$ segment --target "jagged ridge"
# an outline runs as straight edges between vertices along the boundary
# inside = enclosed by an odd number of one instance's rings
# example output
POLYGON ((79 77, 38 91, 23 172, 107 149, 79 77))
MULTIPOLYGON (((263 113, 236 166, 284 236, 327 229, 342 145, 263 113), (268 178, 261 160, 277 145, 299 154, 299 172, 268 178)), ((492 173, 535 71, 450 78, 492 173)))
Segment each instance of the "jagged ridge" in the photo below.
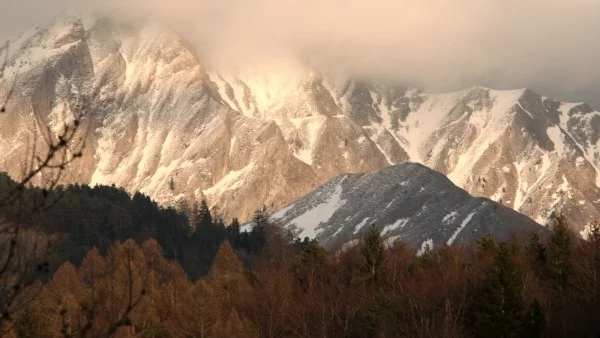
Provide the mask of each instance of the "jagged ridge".
POLYGON ((489 197, 544 223, 555 212, 562 209, 579 231, 598 217, 599 191, 597 185, 599 125, 600 115, 584 104, 569 104, 542 97, 530 90, 500 91, 477 87, 446 94, 428 94, 415 90, 320 74, 303 64, 283 59, 266 67, 250 67, 234 72, 205 69, 184 39, 153 23, 63 17, 30 31, 14 42, 6 76, 0 84, 0 97, 4 97, 14 80, 17 89, 0 126, 1 169, 18 176, 23 154, 42 125, 48 124, 55 132, 71 115, 72 102, 86 102, 87 122, 91 131, 83 160, 69 170, 64 182, 117 184, 131 191, 141 190, 163 203, 174 203, 178 200, 207 197, 223 216, 247 219, 254 210, 264 205, 275 211, 339 174, 372 172, 403 161, 419 162, 442 173, 473 195, 489 197))

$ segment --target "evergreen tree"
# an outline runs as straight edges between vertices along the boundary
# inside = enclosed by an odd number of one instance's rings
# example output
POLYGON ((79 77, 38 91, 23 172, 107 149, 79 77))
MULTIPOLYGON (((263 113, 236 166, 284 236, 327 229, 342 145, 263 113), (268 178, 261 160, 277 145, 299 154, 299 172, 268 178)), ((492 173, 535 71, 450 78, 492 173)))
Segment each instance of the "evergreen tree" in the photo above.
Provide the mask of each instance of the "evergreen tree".
POLYGON ((213 222, 211 214, 207 204, 206 200, 202 200, 198 213, 198 217, 196 221, 196 228, 209 227, 211 226, 213 222))
POLYGON ((488 272, 476 297, 476 304, 474 314, 474 332, 476 336, 485 337, 511 337, 518 336, 522 327, 523 317, 522 278, 512 252, 505 242, 496 246, 493 266, 488 272))
POLYGON ((234 248, 239 248, 241 243, 240 236, 240 226, 239 222, 237 218, 233 218, 232 223, 228 226, 226 230, 227 234, 227 237, 229 241, 234 248))
POLYGON ((547 258, 547 268, 550 278, 557 289, 562 290, 568 286, 569 282, 569 278, 573 271, 571 252, 571 238, 566 221, 563 215, 560 215, 553 223, 551 238, 547 258))
POLYGON ((308 247, 303 253, 298 263, 295 264, 296 278, 305 290, 311 289, 316 281, 322 279, 326 271, 326 266, 327 252, 317 241, 311 241, 308 247))
POLYGON ((547 257, 546 249, 540 241, 539 232, 535 231, 531 233, 525 248, 527 261, 530 266, 539 277, 544 273, 547 257))
POLYGON ((543 311, 541 306, 537 300, 534 300, 530 305, 525 318, 522 336, 527 337, 539 337, 543 334, 545 327, 545 319, 543 311))
POLYGON ((250 252, 256 254, 260 253, 265 246, 267 242, 267 228, 269 225, 268 216, 264 210, 256 210, 254 216, 253 221, 253 225, 252 230, 249 235, 249 246, 250 252))
POLYGON ((205 200, 203 200, 200 205, 197 220, 196 228, 191 237, 191 242, 194 244, 196 252, 195 263, 192 264, 194 270, 192 273, 193 276, 199 276, 207 273, 217 252, 219 246, 222 240, 226 238, 226 230, 221 220, 215 220, 212 215, 205 200))
POLYGON ((377 281, 381 272, 382 265, 383 265, 386 258, 386 252, 379 231, 371 224, 371 228, 366 235, 364 239, 364 244, 362 251, 364 262, 363 268, 367 279, 373 281, 377 281))
POLYGON ((197 225, 199 221, 200 217, 200 207, 197 201, 194 201, 191 208, 190 213, 190 215, 188 216, 190 224, 195 228, 197 225))

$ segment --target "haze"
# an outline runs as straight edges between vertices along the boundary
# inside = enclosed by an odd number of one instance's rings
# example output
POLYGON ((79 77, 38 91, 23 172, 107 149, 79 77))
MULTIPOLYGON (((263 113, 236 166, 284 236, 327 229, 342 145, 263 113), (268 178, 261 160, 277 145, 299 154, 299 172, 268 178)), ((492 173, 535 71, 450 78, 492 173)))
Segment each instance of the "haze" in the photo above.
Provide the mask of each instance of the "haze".
MULTIPOLYGON (((336 0, 222 0, 218 1, 162 0, 104 1, 77 2, 78 10, 118 12, 127 15, 146 16, 171 26, 196 45, 199 52, 209 62, 242 65, 248 61, 267 60, 274 55, 293 55, 312 61, 317 67, 354 72, 361 75, 382 77, 435 92, 453 90, 475 85, 482 85, 500 89, 529 87, 544 95, 567 101, 585 101, 600 108, 600 64, 597 60, 600 49, 599 0, 372 0, 368 1, 336 0)), ((13 37, 33 25, 47 21, 67 8, 75 9, 75 0, 0 0, 0 36, 2 40, 13 37)))

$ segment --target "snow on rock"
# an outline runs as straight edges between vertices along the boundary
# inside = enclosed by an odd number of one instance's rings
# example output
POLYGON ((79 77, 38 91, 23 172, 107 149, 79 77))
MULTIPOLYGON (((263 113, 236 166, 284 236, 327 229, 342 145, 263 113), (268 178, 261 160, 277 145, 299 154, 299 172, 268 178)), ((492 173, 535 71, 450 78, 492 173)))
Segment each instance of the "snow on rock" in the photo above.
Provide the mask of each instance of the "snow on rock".
MULTIPOLYGON (((319 195, 319 199, 300 215, 287 222, 286 223, 286 227, 298 230, 297 237, 304 238, 304 237, 315 238, 317 234, 317 230, 322 223, 327 222, 338 209, 346 203, 346 201, 342 199, 342 185, 345 179, 343 179, 327 192, 319 195)), ((287 214, 289 210, 283 213, 283 215, 287 214)), ((365 223, 369 220, 366 218, 365 223)))
POLYGON ((416 254, 418 256, 422 256, 433 249, 434 248, 433 239, 430 238, 423 242, 420 247, 416 254))
POLYGON ((387 233, 393 230, 404 227, 408 222, 410 220, 406 219, 398 219, 397 221, 392 224, 385 226, 381 232, 381 236, 385 236, 387 233))
POLYGON ((254 164, 251 163, 241 169, 236 171, 231 171, 217 182, 215 185, 203 191, 204 195, 208 197, 212 197, 220 194, 226 190, 235 190, 239 188, 244 182, 245 176, 249 175, 252 172, 254 164))
POLYGON ((494 202, 474 198, 454 185, 444 176, 422 165, 413 163, 401 163, 370 174, 348 174, 334 179, 298 200, 273 216, 275 223, 287 229, 296 230, 294 235, 313 237, 327 247, 335 247, 364 234, 370 227, 365 226, 371 223, 386 239, 386 243, 392 245, 394 240, 403 240, 416 247, 427 240, 432 240, 432 245, 461 243, 490 234, 504 239, 511 233, 530 230, 540 226, 531 220, 494 202))
POLYGON ((454 211, 444 216, 444 218, 442 220, 443 223, 447 223, 451 222, 457 217, 458 213, 459 212, 454 211))
POLYGON ((559 126, 552 126, 547 129, 547 133, 549 138, 550 138, 554 145, 555 151, 557 152, 558 156, 563 156, 565 151, 564 146, 563 136, 561 130, 559 126))
POLYGON ((462 221, 462 222, 453 234, 448 240, 447 243, 448 245, 452 245, 460 233, 468 224, 471 220, 475 214, 475 212, 474 212, 470 214, 462 221))
POLYGON ((366 217, 357 224, 356 225, 353 233, 355 234, 359 233, 364 226, 367 225, 368 222, 370 218, 368 217, 366 217))

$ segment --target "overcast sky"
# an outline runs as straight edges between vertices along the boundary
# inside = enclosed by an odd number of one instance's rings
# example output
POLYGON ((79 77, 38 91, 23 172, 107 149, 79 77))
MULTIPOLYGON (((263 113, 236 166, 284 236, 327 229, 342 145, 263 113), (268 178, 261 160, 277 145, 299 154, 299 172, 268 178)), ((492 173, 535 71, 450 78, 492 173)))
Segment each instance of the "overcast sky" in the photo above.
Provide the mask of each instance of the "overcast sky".
POLYGON ((544 95, 571 101, 585 101, 600 109, 600 0, 289 0, 104 0, 100 1, 40 0, 0 0, 0 39, 14 37, 28 27, 48 20, 65 8, 74 8, 74 3, 85 4, 83 10, 107 10, 152 17, 172 26, 197 45, 200 53, 219 59, 242 64, 247 60, 256 60, 274 54, 292 54, 308 57, 323 67, 345 67, 361 74, 390 77, 400 82, 417 85, 428 91, 447 91, 474 85, 481 85, 502 89, 529 87, 544 95))

